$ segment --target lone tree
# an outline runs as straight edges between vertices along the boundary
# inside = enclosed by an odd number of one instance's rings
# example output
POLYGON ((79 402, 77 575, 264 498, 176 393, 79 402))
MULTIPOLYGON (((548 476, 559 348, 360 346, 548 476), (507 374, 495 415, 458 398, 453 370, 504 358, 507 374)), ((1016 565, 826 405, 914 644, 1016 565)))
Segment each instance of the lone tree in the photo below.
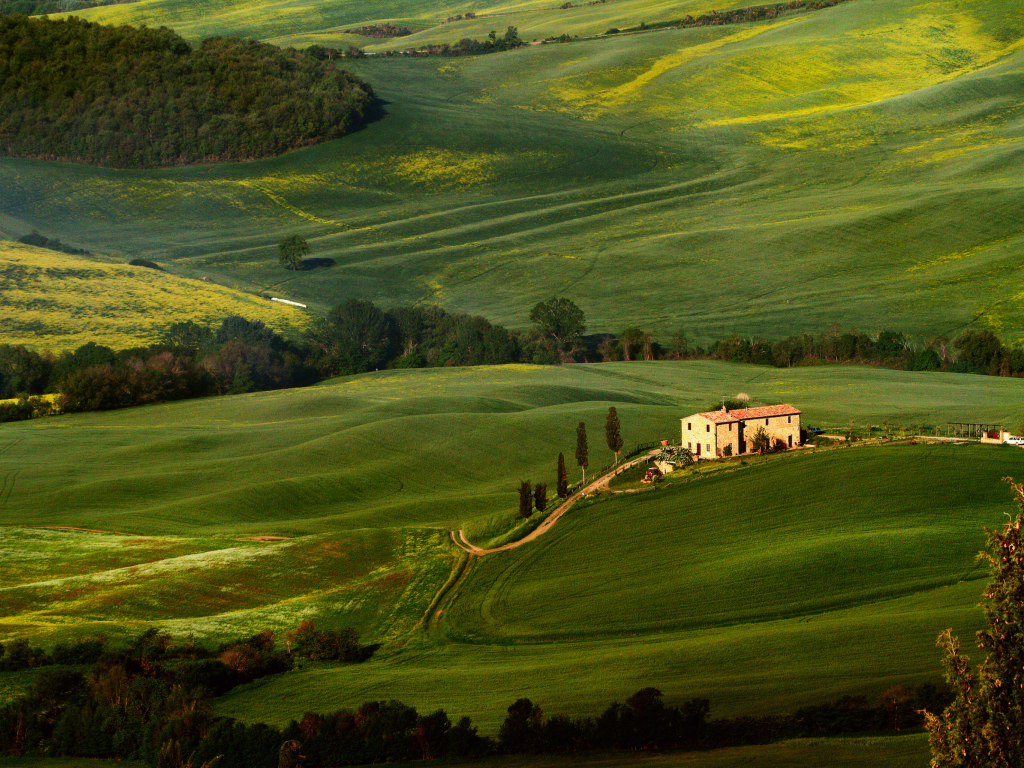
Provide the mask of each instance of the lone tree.
POLYGON ((553 343, 556 349, 563 350, 568 346, 576 344, 586 329, 584 312, 568 298, 560 297, 536 304, 528 317, 536 326, 541 336, 553 343))
POLYGON ((989 629, 977 632, 977 645, 987 653, 976 673, 971 667, 970 659, 960 652, 960 643, 949 628, 940 634, 937 645, 945 651, 946 678, 954 692, 955 699, 940 716, 925 711, 925 726, 929 732, 933 768, 1017 768, 1024 765, 1024 538, 1021 530, 1024 519, 1024 486, 1006 478, 1016 498, 1019 513, 999 531, 988 530, 988 549, 979 554, 979 559, 989 561, 991 580, 983 594, 983 605, 989 629))
POLYGON ((310 249, 304 238, 297 234, 293 234, 282 240, 279 244, 279 263, 287 269, 298 270, 302 268, 302 257, 309 253, 310 249))
POLYGON ((575 457, 578 466, 582 467, 583 475, 583 481, 585 484, 585 472, 589 465, 588 448, 585 423, 581 421, 578 425, 577 430, 577 439, 575 457))
POLYGON ((534 489, 534 505, 537 511, 542 513, 546 510, 547 504, 547 485, 544 483, 538 483, 534 489))
POLYGON ((526 480, 520 482, 519 493, 519 511, 522 518, 529 518, 533 510, 533 494, 530 481, 526 480))
POLYGON ((753 452, 764 453, 770 450, 772 446, 771 438, 763 426, 759 426, 752 436, 751 443, 751 448, 753 452))
POLYGON ((557 495, 561 498, 567 498, 569 494, 568 487, 568 479, 563 452, 559 454, 558 458, 557 477, 557 495))
POLYGON ((620 425, 615 406, 610 406, 607 416, 605 428, 606 436, 606 441, 609 448, 615 455, 615 463, 617 464, 623 444, 620 432, 620 425))

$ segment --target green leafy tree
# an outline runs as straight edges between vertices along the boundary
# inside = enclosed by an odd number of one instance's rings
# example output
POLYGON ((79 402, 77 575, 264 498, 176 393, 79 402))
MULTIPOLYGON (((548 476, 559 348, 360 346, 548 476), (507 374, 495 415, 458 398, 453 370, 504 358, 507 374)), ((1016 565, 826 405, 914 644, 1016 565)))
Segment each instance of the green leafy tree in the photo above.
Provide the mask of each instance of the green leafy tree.
POLYGON ((530 319, 536 326, 541 336, 551 342, 560 350, 577 343, 586 329, 585 317, 582 310, 568 298, 558 297, 537 304, 530 313, 530 319))
POLYGON ((297 234, 293 234, 283 239, 279 244, 279 263, 287 269, 297 270, 302 269, 303 257, 309 253, 310 249, 304 238, 297 234))
POLYGON ((581 467, 583 474, 583 481, 585 484, 585 472, 589 465, 588 447, 585 423, 581 421, 577 427, 577 438, 575 456, 577 465, 581 467))
POLYGON ((168 344, 195 352, 213 338, 214 332, 210 327, 202 325, 191 320, 172 323, 161 335, 161 340, 168 344))
POLYGON ((615 455, 615 464, 619 459, 619 454, 623 446, 623 441, 620 432, 620 424, 615 406, 610 406, 607 416, 605 428, 606 436, 606 441, 609 448, 615 455))
POLYGON ((763 426, 759 426, 752 436, 751 443, 751 448, 753 452, 764 453, 770 450, 772 445, 771 439, 768 433, 763 426))
POLYGON ((1021 530, 1024 519, 1024 486, 1007 478, 1016 499, 1018 514, 999 531, 987 530, 989 547, 978 556, 989 563, 991 579, 983 595, 988 628, 977 632, 977 645, 986 655, 975 673, 970 659, 961 652, 959 641, 948 628, 939 636, 938 644, 945 652, 946 678, 954 692, 954 701, 939 715, 925 712, 925 726, 929 732, 933 768, 1018 768, 1024 764, 1024 538, 1021 530))
POLYGON ((519 513, 522 518, 529 518, 533 510, 533 493, 530 481, 526 480, 520 482, 519 493, 519 513))
POLYGON ((561 498, 567 498, 569 494, 568 487, 568 479, 563 452, 559 453, 557 469, 557 495, 561 498))

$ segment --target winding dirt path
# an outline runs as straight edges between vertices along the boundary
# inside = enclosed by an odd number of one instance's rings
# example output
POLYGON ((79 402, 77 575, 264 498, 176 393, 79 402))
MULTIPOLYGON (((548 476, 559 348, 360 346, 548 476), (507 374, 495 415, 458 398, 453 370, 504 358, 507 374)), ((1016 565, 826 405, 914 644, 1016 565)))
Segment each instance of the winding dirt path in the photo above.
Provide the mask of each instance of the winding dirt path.
POLYGON ((513 549, 532 541, 545 533, 583 496, 602 490, 607 490, 611 479, 617 475, 657 454, 662 449, 658 448, 647 452, 621 465, 586 485, 563 502, 533 531, 521 539, 495 548, 484 549, 473 544, 467 539, 463 530, 449 531, 452 542, 471 555, 480 556, 513 549))

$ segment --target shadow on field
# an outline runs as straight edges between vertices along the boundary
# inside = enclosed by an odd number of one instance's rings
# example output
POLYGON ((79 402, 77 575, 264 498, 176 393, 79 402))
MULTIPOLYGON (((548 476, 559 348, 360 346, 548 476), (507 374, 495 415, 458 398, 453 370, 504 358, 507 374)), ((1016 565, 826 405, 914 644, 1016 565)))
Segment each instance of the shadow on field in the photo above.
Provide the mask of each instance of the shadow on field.
POLYGON ((308 271, 321 268, 328 268, 333 267, 336 263, 334 259, 330 258, 310 258, 302 260, 302 271, 308 271))
POLYGON ((369 660, 382 645, 381 643, 376 643, 368 645, 361 646, 359 650, 359 655, 356 660, 358 664, 369 660))

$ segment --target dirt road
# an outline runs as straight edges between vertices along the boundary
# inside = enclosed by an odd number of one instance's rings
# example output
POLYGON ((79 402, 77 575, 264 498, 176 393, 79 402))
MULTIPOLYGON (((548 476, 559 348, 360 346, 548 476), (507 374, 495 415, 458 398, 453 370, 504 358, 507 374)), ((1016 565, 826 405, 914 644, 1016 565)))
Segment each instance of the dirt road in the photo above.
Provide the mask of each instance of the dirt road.
POLYGON ((618 466, 612 471, 590 482, 563 502, 533 531, 521 539, 495 548, 483 549, 471 543, 467 538, 463 530, 450 531, 450 538, 456 545, 472 555, 480 556, 513 549, 532 541, 547 532, 560 518, 567 511, 581 498, 585 495, 608 489, 609 483, 613 477, 638 464, 646 461, 662 449, 654 449, 618 466))

